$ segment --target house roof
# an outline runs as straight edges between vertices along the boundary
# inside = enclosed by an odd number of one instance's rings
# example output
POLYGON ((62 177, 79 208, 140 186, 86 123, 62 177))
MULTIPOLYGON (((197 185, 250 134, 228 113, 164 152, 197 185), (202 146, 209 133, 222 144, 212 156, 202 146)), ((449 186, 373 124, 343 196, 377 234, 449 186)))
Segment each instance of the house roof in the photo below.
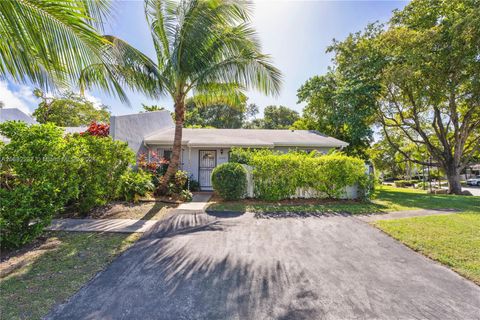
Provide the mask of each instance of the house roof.
POLYGON ((8 121, 22 121, 27 123, 28 124, 36 124, 37 122, 31 117, 17 108, 0 108, 0 123, 2 123, 8 121))
MULTIPOLYGON (((279 147, 344 147, 349 144, 339 140, 322 134, 316 131, 302 130, 279 130, 257 129, 200 129, 184 128, 182 136, 182 144, 191 147, 230 147, 234 146, 243 147, 266 147, 268 148, 279 147)), ((144 137, 144 143, 152 145, 169 145, 173 144, 174 134, 174 128, 166 128, 144 137)))

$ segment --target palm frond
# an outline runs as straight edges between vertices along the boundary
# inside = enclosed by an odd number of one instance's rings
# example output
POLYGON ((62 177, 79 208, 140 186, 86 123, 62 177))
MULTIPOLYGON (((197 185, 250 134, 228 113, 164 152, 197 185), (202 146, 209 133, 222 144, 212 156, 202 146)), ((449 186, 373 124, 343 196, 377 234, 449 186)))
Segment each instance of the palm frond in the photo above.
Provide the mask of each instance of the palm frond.
POLYGON ((104 47, 102 63, 91 65, 83 70, 79 80, 80 87, 83 92, 86 89, 98 88, 114 96, 118 97, 123 101, 129 103, 128 98, 122 88, 127 87, 135 91, 141 92, 151 97, 157 98, 165 94, 167 90, 162 85, 167 81, 159 81, 162 77, 153 61, 136 49, 131 46, 126 42, 113 36, 104 36, 110 44, 104 47))
POLYGON ((108 11, 108 1, 104 0, 87 1, 63 0, 36 1, 31 0, 5 0, 0 2, 0 78, 5 78, 8 74, 16 81, 23 82, 30 80, 36 84, 45 87, 78 79, 81 72, 87 66, 101 62, 101 51, 107 41, 97 33, 93 25, 100 17, 104 17, 108 11))
POLYGON ((99 30, 103 30, 104 26, 106 22, 111 16, 114 9, 111 0, 81 0, 85 8, 86 14, 89 18, 89 23, 99 30))

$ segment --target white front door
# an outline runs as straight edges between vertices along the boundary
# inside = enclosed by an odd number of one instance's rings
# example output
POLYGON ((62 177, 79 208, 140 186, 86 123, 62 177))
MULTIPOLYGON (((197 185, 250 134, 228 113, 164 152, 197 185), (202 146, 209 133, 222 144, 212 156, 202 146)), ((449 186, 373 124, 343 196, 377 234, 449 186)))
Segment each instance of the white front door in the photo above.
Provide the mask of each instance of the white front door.
POLYGON ((199 182, 201 190, 211 190, 212 188, 211 177, 213 169, 216 167, 216 150, 199 150, 199 182))

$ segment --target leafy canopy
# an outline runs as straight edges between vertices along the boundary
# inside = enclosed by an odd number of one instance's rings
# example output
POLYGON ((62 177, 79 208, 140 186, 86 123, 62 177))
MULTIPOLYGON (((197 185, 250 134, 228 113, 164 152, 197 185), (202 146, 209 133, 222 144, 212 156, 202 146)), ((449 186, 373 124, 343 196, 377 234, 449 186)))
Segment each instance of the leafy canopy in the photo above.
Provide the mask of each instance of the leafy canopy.
POLYGON ((58 126, 65 127, 86 126, 93 122, 99 122, 108 123, 109 121, 110 113, 107 106, 103 105, 97 108, 94 103, 81 96, 71 92, 67 92, 58 97, 51 97, 47 95, 39 89, 35 89, 34 94, 42 100, 37 108, 33 113, 33 115, 39 123, 43 123, 52 122, 58 126))
POLYGON ((374 47, 370 40, 377 36, 381 30, 375 26, 371 25, 362 33, 351 34, 342 42, 335 41, 326 51, 334 53, 334 66, 325 75, 312 77, 297 92, 299 102, 306 102, 307 104, 303 111, 303 118, 294 124, 293 128, 317 130, 323 133, 348 142, 349 146, 344 150, 349 154, 366 157, 366 152, 373 137, 372 126, 376 119, 376 112, 378 105, 376 99, 381 87, 378 81, 377 73, 383 62, 380 56, 375 52, 374 47))
POLYGON ((221 128, 240 128, 244 126, 251 117, 258 113, 258 107, 254 104, 246 104, 246 100, 240 106, 233 108, 227 105, 222 104, 218 104, 202 106, 197 106, 194 101, 190 100, 186 103, 185 126, 187 127, 208 128, 206 127, 221 128))

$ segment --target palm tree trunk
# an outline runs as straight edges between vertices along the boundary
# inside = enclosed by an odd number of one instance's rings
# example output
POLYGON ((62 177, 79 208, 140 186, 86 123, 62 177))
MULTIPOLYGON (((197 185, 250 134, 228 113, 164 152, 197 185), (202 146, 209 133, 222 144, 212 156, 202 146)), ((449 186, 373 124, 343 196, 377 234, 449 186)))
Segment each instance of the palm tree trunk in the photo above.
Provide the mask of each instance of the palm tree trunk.
POLYGON ((175 129, 173 146, 172 155, 168 168, 163 178, 158 190, 159 194, 165 194, 168 190, 168 185, 174 176, 178 169, 180 163, 180 159, 182 148, 182 133, 184 121, 185 107, 184 98, 180 98, 176 100, 174 105, 175 115, 175 129))

